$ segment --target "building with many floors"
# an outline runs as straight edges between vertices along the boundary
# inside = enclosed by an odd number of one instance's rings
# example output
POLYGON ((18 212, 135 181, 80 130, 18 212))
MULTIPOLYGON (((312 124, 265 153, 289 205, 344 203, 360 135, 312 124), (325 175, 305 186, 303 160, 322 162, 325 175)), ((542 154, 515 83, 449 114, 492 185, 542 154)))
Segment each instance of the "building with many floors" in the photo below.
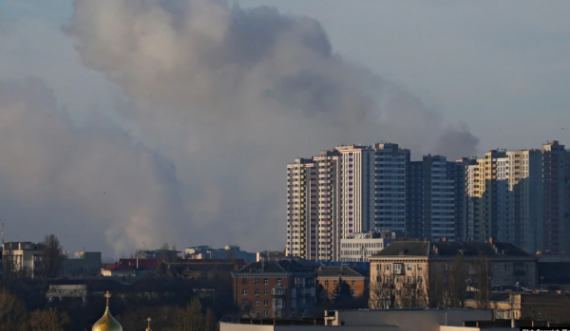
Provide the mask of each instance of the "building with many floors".
POLYGON ((393 243, 378 254, 369 258, 371 264, 370 279, 370 308, 427 307, 430 299, 428 289, 434 290, 436 286, 446 283, 450 278, 460 274, 463 279, 453 281, 459 281, 476 288, 484 285, 478 283, 481 275, 490 280, 492 286, 517 285, 532 289, 537 288, 537 258, 528 254, 510 243, 494 242, 491 238, 488 242, 411 241, 401 241, 393 243), (454 268, 461 268, 461 273, 455 272, 454 268))
POLYGON ((368 262, 368 257, 376 254, 386 247, 395 240, 396 234, 395 232, 383 232, 373 231, 368 233, 356 234, 351 238, 341 239, 340 249, 341 253, 340 262, 368 262))
POLYGON ((299 312, 303 313, 313 307, 315 300, 315 282, 317 274, 317 267, 294 259, 285 259, 251 263, 239 270, 232 272, 234 297, 235 302, 240 306, 243 315, 260 318, 288 318, 299 312))
POLYGON ((310 260, 333 261, 340 259, 340 240, 353 237, 357 233, 386 229, 403 233, 406 227, 406 174, 410 156, 409 150, 399 148, 397 144, 375 144, 370 146, 360 145, 342 145, 311 158, 298 158, 294 164, 288 164, 288 189, 287 210, 288 226, 286 255, 297 256, 310 260))
POLYGON ((465 166, 463 162, 448 162, 445 156, 435 155, 428 155, 423 157, 422 161, 410 161, 408 176, 408 212, 410 216, 407 225, 407 232, 409 237, 435 240, 443 238, 450 240, 461 238, 464 213, 463 198, 465 190, 464 186, 465 180, 465 166))

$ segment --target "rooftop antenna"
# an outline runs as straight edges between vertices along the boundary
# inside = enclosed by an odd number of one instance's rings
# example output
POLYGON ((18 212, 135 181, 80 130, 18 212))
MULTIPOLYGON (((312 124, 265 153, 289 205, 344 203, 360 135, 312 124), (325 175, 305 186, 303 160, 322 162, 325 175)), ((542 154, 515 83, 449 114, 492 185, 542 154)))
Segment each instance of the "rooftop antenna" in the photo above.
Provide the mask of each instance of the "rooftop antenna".
POLYGON ((2 223, 2 245, 4 245, 4 223, 2 223))

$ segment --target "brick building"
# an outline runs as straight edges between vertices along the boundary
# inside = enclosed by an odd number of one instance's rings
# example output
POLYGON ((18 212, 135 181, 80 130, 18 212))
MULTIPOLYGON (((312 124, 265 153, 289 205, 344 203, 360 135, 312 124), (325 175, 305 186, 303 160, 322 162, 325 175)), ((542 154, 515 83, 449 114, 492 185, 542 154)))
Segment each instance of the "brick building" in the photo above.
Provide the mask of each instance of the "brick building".
POLYGON ((477 283, 483 279, 479 276, 484 273, 491 286, 501 286, 516 285, 527 288, 533 289, 537 288, 537 258, 528 254, 521 249, 509 243, 494 242, 491 238, 489 242, 405 241, 395 242, 376 255, 369 258, 371 263, 370 286, 370 308, 387 308, 426 307, 430 302, 428 295, 428 286, 433 292, 436 286, 441 286, 442 292, 448 280, 458 274, 454 270, 456 263, 461 263, 461 282, 476 288, 481 286, 477 283))
POLYGON ((368 278, 360 273, 346 266, 333 266, 329 267, 323 266, 318 269, 317 280, 318 283, 323 286, 324 291, 326 291, 331 299, 337 285, 340 280, 345 281, 350 286, 353 297, 361 297, 367 287, 368 278))
POLYGON ((265 261, 252 263, 237 271, 232 272, 234 297, 235 302, 242 307, 242 314, 253 317, 262 317, 281 318, 293 316, 297 312, 303 312, 314 305, 315 297, 315 289, 316 267, 291 259, 283 260, 265 261))

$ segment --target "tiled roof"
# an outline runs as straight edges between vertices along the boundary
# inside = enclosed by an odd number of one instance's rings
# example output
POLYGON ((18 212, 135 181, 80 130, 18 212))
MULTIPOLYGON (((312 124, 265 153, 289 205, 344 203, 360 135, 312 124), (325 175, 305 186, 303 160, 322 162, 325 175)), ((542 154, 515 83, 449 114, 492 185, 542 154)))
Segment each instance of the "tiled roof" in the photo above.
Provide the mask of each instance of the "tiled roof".
POLYGON ((470 257, 485 256, 489 257, 496 256, 512 256, 529 257, 530 255, 514 245, 509 243, 499 242, 492 243, 474 242, 464 242, 436 241, 403 241, 399 242, 395 242, 385 248, 374 256, 435 256, 450 257, 460 255, 470 257))
POLYGON ((363 278, 364 276, 356 271, 348 267, 341 266, 339 267, 334 266, 330 267, 320 267, 318 271, 318 277, 332 277, 359 278, 363 278))

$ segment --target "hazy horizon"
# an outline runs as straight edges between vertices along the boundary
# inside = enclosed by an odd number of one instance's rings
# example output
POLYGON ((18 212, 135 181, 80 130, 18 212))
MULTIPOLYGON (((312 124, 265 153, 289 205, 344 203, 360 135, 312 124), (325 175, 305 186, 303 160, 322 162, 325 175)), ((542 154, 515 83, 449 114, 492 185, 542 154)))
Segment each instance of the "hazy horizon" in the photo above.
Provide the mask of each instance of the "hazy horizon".
POLYGON ((45 234, 56 233, 67 251, 101 251, 107 260, 145 248, 159 248, 164 243, 184 247, 202 245, 221 247, 233 243, 248 251, 283 249, 286 236, 286 165, 298 157, 308 157, 341 144, 389 141, 411 150, 415 158, 431 152, 454 158, 481 154, 490 149, 540 148, 548 139, 570 144, 567 85, 570 81, 570 25, 562 8, 570 9, 570 2, 503 1, 499 2, 440 1, 380 2, 376 1, 332 2, 322 0, 275 2, 256 0, 194 0, 190 1, 64 0, 46 2, 7 0, 0 5, 0 220, 6 224, 5 241, 40 241, 45 234))

